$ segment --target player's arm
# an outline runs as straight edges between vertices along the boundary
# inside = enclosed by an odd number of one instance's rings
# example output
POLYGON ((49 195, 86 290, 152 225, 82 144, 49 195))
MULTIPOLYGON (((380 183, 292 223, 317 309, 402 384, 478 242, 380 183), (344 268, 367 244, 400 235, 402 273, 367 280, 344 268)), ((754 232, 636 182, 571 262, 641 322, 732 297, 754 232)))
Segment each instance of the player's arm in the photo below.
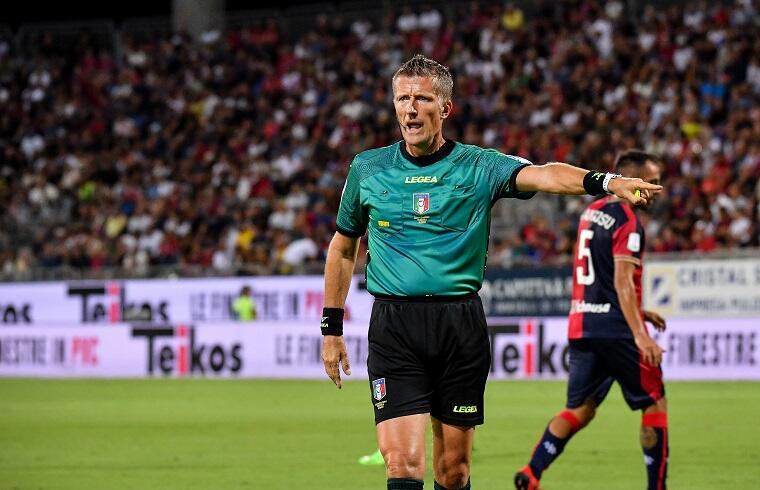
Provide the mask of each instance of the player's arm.
POLYGON ((323 336, 322 357, 326 373, 338 388, 342 387, 338 364, 342 364, 343 373, 350 376, 350 366, 345 344, 342 334, 342 313, 352 278, 359 247, 359 238, 346 236, 337 231, 329 245, 325 266, 325 279, 324 300, 325 312, 322 319, 322 328, 335 328, 334 322, 338 322, 338 314, 341 333, 327 334, 323 336), (327 318, 332 315, 336 316, 332 318, 327 318))
POLYGON ((543 165, 532 165, 522 168, 516 178, 516 190, 520 192, 544 192, 557 194, 576 195, 588 194, 597 195, 603 194, 608 191, 620 198, 626 200, 635 205, 645 204, 650 196, 661 190, 662 186, 648 183, 638 178, 627 178, 599 172, 593 172, 564 163, 554 162, 543 165), (645 191, 638 196, 634 193, 638 190, 645 191))
POLYGON ((614 285, 625 320, 629 327, 646 363, 655 366, 660 364, 664 350, 649 336, 640 313, 634 283, 634 273, 637 266, 636 259, 625 257, 616 257, 614 261, 614 285))

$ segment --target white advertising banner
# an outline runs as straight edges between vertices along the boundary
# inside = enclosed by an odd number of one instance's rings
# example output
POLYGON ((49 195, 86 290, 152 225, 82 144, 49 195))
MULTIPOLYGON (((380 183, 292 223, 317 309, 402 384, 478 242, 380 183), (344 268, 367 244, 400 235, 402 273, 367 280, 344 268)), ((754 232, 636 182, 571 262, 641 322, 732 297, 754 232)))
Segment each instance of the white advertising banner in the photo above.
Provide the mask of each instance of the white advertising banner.
MULTIPOLYGON (((318 378, 323 376, 321 356, 321 335, 318 322, 264 322, 158 325, 147 326, 126 324, 79 326, 0 326, 0 376, 81 377, 252 377, 277 378, 318 378)), ((366 378, 367 336, 366 323, 345 322, 344 334, 355 377, 366 378)))
MULTIPOLYGON (((240 377, 320 379, 325 377, 320 352, 322 338, 317 323, 309 321, 279 322, 262 321, 249 323, 207 323, 142 326, 121 323, 113 325, 55 326, 8 326, 0 328, 0 376, 81 377, 240 377)), ((733 379, 760 380, 760 319, 678 319, 670 321, 667 332, 654 336, 666 352, 662 366, 667 379, 733 379)), ((566 318, 527 319, 491 318, 489 322, 492 362, 490 379, 563 379, 567 376, 566 318)), ((353 374, 350 379, 366 380, 367 322, 346 322, 344 332, 353 374)))
MULTIPOLYGON (((669 319, 665 333, 659 333, 650 328, 653 337, 665 351, 662 366, 665 380, 760 380, 760 318, 703 318, 699 319, 669 319)), ((568 361, 567 318, 524 319, 489 318, 489 326, 491 338, 492 360, 491 379, 563 379, 567 377, 568 361)))
POLYGON ((649 261, 644 268, 644 301, 645 307, 659 312, 668 317, 697 317, 760 316, 760 259, 733 259, 727 260, 673 261, 649 261))
MULTIPOLYGON (((111 324, 140 322, 177 324, 184 323, 223 322, 233 320, 232 304, 244 284, 252 287, 260 321, 287 321, 320 320, 323 302, 323 278, 319 276, 258 276, 226 278, 131 280, 72 282, 0 283, 0 325, 111 324)), ((676 261, 651 261, 645 266, 644 304, 670 318, 739 317, 760 316, 760 259, 738 259, 732 260, 676 261)), ((486 281, 482 295, 486 306, 505 311, 500 314, 525 315, 534 313, 506 312, 523 308, 553 314, 562 309, 555 290, 557 285, 565 284, 567 279, 545 274, 526 280, 533 285, 541 284, 540 301, 527 302, 521 295, 506 297, 506 285, 527 284, 525 278, 518 277, 510 282, 498 277, 486 281)), ((346 305, 347 319, 365 322, 369 317, 373 300, 366 290, 359 288, 359 277, 354 277, 349 291, 346 305)))
MULTIPOLYGON (((244 285, 252 287, 259 320, 319 320, 322 312, 324 280, 321 276, 257 276, 250 277, 161 280, 125 280, 74 282, 8 283, 0 284, 0 324, 109 324, 127 322, 176 323, 233 321, 232 304, 244 285)), ((353 278, 346 304, 347 318, 368 320, 372 302, 371 295, 358 287, 359 278, 353 278)))

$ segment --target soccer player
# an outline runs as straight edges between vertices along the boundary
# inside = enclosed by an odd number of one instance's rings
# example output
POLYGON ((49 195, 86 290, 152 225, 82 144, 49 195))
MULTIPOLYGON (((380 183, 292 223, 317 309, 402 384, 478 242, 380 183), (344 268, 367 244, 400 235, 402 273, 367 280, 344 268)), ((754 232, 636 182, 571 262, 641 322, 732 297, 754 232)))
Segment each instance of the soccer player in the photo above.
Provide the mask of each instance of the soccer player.
MULTIPOLYGON (((634 211, 629 204, 615 197, 607 197, 591 203, 580 217, 575 251, 572 301, 569 319, 569 376, 566 408, 552 419, 534 450, 529 464, 515 475, 515 487, 519 490, 538 490, 541 475, 561 453, 570 438, 591 421, 615 380, 620 384, 625 400, 632 410, 642 410, 640 437, 647 473, 649 490, 662 490, 666 488, 668 448, 667 407, 660 363, 663 351, 648 334, 645 321, 651 322, 658 331, 665 331, 665 321, 657 313, 641 310, 641 285, 644 230, 634 211)), ((629 150, 619 155, 616 161, 616 171, 627 177, 638 177, 649 183, 660 184, 661 164, 656 156, 637 150, 629 150)))
POLYGON ((475 426, 483 423, 483 396, 491 359, 484 311, 478 295, 485 269, 491 207, 498 198, 529 198, 537 191, 572 194, 612 192, 634 204, 645 203, 648 195, 635 196, 636 189, 658 190, 662 188, 642 181, 591 172, 559 162, 536 167, 525 159, 444 139, 443 124, 452 111, 453 82, 449 69, 419 54, 401 66, 392 79, 394 107, 403 140, 390 146, 364 151, 353 159, 344 188, 336 223, 337 230, 329 247, 325 268, 325 307, 322 320, 324 368, 337 387, 341 387, 339 364, 347 376, 351 372, 342 333, 343 308, 355 266, 360 237, 368 232, 367 290, 375 296, 369 327, 368 373, 378 444, 385 461, 388 489, 422 490, 425 470, 425 430, 432 422, 435 489, 469 489, 471 450, 475 426))

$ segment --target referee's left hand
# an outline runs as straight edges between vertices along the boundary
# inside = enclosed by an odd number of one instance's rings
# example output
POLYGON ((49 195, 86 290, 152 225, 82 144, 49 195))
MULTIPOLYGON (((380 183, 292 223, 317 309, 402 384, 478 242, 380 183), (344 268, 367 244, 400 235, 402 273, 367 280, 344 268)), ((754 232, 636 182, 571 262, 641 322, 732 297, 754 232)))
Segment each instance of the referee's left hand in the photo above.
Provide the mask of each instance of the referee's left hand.
POLYGON ((323 338, 322 359, 324 364, 325 371, 330 379, 334 382, 336 386, 340 389, 342 388, 340 373, 338 365, 342 363, 342 370, 347 375, 351 375, 349 361, 343 336, 324 335, 323 338))
POLYGON ((663 188, 661 185, 651 184, 639 178, 618 177, 611 180, 608 185, 608 189, 618 197, 628 201, 634 205, 645 205, 653 198, 656 193, 660 192, 663 188), (636 196, 636 190, 640 191, 640 196, 636 196))

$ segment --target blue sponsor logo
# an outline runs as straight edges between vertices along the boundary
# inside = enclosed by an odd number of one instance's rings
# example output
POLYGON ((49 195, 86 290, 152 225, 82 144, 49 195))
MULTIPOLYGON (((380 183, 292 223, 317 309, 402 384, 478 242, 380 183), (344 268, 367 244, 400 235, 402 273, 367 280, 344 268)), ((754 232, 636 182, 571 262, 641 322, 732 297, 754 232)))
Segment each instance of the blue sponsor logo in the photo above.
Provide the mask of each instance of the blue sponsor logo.
POLYGON ((656 306, 666 306, 670 305, 672 297, 666 283, 667 283, 667 279, 663 276, 654 276, 652 283, 652 293, 656 306))

